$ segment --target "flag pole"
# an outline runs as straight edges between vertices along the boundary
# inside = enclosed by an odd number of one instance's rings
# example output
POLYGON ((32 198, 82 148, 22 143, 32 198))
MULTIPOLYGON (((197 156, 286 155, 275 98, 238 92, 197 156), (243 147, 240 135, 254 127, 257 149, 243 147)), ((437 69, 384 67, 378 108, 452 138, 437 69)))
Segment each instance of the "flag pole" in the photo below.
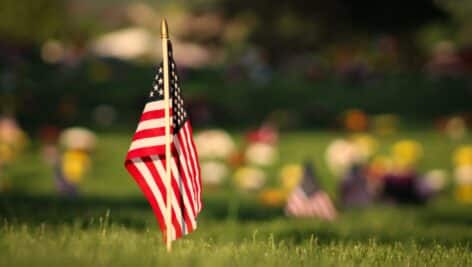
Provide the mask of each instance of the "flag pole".
POLYGON ((171 213, 171 196, 172 192, 171 187, 171 174, 170 170, 171 152, 170 145, 171 141, 170 126, 171 121, 170 118, 170 105, 169 96, 170 92, 169 79, 169 60, 168 39, 169 41, 168 26, 165 17, 161 22, 161 32, 162 50, 163 66, 164 88, 164 96, 165 118, 165 149, 166 175, 165 179, 166 185, 166 213, 165 217, 166 223, 166 245, 168 253, 172 250, 171 213))

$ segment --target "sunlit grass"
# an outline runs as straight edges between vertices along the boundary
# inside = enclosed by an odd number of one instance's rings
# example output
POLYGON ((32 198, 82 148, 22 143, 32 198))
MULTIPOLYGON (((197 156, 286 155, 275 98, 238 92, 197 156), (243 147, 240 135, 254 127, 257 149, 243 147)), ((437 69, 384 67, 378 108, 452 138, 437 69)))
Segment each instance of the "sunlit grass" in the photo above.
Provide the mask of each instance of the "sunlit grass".
MULTIPOLYGON (((12 167, 9 174, 14 186, 12 193, 0 195, 0 266, 313 266, 317 265, 340 266, 404 266, 409 265, 438 266, 472 266, 472 219, 471 206, 455 204, 449 191, 426 207, 418 206, 396 207, 378 204, 370 209, 343 211, 337 221, 330 223, 313 220, 286 219, 281 209, 264 207, 256 201, 253 195, 235 195, 227 188, 220 192, 207 190, 205 196, 205 207, 198 220, 199 226, 196 232, 174 243, 173 253, 167 253, 150 208, 134 183, 124 170, 123 161, 132 132, 124 134, 101 134, 99 147, 94 156, 94 166, 83 182, 82 195, 79 199, 60 198, 54 194, 52 171, 43 165, 34 149, 22 158, 22 162, 12 167)), ((336 195, 335 181, 324 165, 324 150, 330 140, 343 134, 326 132, 300 132, 283 134, 281 138, 279 163, 270 170, 273 185, 277 184, 277 170, 283 164, 301 161, 310 157, 316 164, 319 177, 332 195, 336 195)), ((425 158, 419 167, 422 171, 434 168, 451 169, 451 153, 456 145, 435 132, 418 130, 380 139, 380 150, 388 151, 390 143, 401 138, 413 138, 424 144, 425 158)))

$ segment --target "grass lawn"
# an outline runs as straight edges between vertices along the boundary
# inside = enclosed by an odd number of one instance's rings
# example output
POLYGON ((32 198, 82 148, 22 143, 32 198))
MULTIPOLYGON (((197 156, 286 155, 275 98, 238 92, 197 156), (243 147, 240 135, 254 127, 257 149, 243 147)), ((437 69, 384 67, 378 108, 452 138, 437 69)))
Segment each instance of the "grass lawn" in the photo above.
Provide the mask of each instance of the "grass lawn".
MULTIPOLYGON (((52 179, 52 171, 42 164, 34 146, 8 173, 13 183, 12 192, 0 194, 0 266, 280 266, 349 265, 404 266, 409 265, 438 266, 472 266, 472 206, 460 205, 455 203, 448 192, 425 207, 413 206, 398 207, 378 205, 369 209, 344 211, 335 223, 329 223, 312 220, 287 219, 280 209, 262 207, 251 195, 237 194, 227 189, 220 191, 205 191, 205 207, 198 221, 199 227, 196 232, 174 243, 173 254, 167 254, 151 210, 132 179, 124 170, 123 161, 132 132, 127 133, 100 133, 100 145, 94 157, 94 167, 84 180, 82 188, 82 197, 75 199, 67 199, 55 196, 52 179)), ((272 184, 276 185, 278 168, 283 164, 298 162, 308 157, 314 160, 323 184, 332 195, 336 196, 335 180, 329 174, 324 164, 323 154, 328 142, 342 133, 322 132, 292 132, 281 135, 279 164, 269 171, 273 177, 272 184)), ((424 159, 419 167, 422 171, 434 168, 442 168, 451 171, 451 153, 458 144, 450 142, 443 136, 432 131, 418 130, 380 139, 380 151, 387 151, 389 144, 400 138, 414 138, 424 145, 424 159)), ((470 137, 463 143, 472 143, 470 137)))

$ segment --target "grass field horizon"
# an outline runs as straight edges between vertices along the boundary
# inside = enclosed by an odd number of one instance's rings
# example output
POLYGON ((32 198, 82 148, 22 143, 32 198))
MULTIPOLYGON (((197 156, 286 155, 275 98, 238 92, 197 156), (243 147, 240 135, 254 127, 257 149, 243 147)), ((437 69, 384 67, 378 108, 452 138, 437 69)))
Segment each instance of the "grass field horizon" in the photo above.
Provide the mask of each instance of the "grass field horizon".
MULTIPOLYGON (((292 219, 285 217, 282 208, 268 208, 258 203, 255 195, 236 193, 228 187, 220 190, 205 190, 203 211, 199 218, 197 231, 174 243, 173 253, 167 253, 151 209, 131 177, 124 170, 123 161, 131 136, 131 132, 99 133, 99 145, 94 157, 93 167, 82 184, 80 197, 73 199, 61 197, 55 194, 51 170, 41 162, 36 143, 8 172, 13 184, 11 192, 0 194, 0 266, 166 266, 311 266, 315 265, 342 266, 369 266, 373 265, 392 266, 468 266, 472 265, 472 219, 471 206, 457 204, 452 197, 451 188, 426 206, 395 206, 381 203, 365 209, 342 210, 339 218, 334 223, 305 219, 292 219)), ((344 136, 343 132, 319 131, 282 132, 279 150, 280 154, 279 163, 269 170, 272 185, 276 184, 278 170, 283 164, 299 163, 307 158, 313 159, 324 188, 336 199, 336 181, 329 173, 324 162, 324 150, 331 139, 344 136)), ((420 172, 439 168, 452 172, 451 157, 453 150, 462 143, 471 143, 470 135, 460 143, 451 142, 441 134, 431 130, 418 129, 399 133, 389 137, 379 137, 380 151, 388 151, 390 144, 399 139, 412 138, 424 145, 424 157, 419 167, 420 172)), ((240 134, 234 133, 235 138, 240 138, 240 134)))

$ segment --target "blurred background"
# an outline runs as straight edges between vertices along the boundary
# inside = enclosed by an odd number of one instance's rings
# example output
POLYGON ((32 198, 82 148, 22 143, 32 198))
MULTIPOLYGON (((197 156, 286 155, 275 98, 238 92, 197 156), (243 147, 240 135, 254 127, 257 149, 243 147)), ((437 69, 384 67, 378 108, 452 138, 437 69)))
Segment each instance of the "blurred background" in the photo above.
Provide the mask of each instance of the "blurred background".
POLYGON ((87 217, 92 205, 103 204, 97 213, 114 205, 93 197, 114 196, 143 198, 123 167, 123 161, 161 56, 159 29, 161 18, 167 18, 186 105, 197 133, 195 138, 200 154, 208 208, 203 213, 214 216, 261 216, 266 212, 281 215, 287 197, 300 181, 306 160, 314 166, 318 185, 330 195, 338 207, 366 206, 378 201, 382 203, 424 203, 436 197, 455 203, 472 203, 472 140, 468 132, 472 124, 472 2, 448 0, 385 1, 312 1, 292 0, 285 3, 265 0, 240 1, 218 0, 177 1, 85 0, 40 0, 32 1, 0 0, 0 194, 26 201, 23 211, 4 203, 2 209, 8 217, 33 217, 31 211, 58 195, 74 198, 83 197, 87 217), (272 209, 257 210, 252 204, 242 209, 240 198, 272 209))
POLYGON ((308 128, 331 129, 339 127, 339 115, 348 109, 357 108, 368 114, 395 113, 407 122, 429 126, 452 114, 466 115, 470 110, 471 86, 467 79, 472 67, 472 23, 470 17, 472 4, 467 1, 449 1, 445 0, 385 3, 364 1, 354 4, 349 1, 335 0, 328 3, 297 1, 281 4, 260 0, 239 2, 218 0, 182 1, 38 1, 32 2, 3 0, 1 4, 1 106, 3 112, 14 113, 24 128, 34 132, 45 123, 63 126, 79 123, 97 127, 128 126, 134 123, 153 76, 153 67, 160 59, 159 22, 164 15, 168 18, 175 49, 175 56, 184 79, 186 99, 197 127, 219 126, 242 128, 257 124, 271 115, 284 122, 281 126, 294 129, 308 128))

